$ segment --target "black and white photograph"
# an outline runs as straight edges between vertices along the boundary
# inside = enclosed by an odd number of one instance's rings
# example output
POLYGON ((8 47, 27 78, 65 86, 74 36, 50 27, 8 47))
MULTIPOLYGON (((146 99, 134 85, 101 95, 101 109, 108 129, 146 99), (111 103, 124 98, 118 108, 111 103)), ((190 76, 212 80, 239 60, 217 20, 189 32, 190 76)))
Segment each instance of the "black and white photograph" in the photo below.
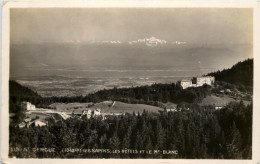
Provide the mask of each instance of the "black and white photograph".
POLYGON ((252 160, 253 134, 253 122, 254 76, 254 8, 184 7, 79 7, 66 8, 52 7, 18 7, 9 9, 10 42, 9 47, 8 109, 1 109, 8 111, 9 118, 8 127, 8 158, 31 159, 141 159, 221 159, 252 160))

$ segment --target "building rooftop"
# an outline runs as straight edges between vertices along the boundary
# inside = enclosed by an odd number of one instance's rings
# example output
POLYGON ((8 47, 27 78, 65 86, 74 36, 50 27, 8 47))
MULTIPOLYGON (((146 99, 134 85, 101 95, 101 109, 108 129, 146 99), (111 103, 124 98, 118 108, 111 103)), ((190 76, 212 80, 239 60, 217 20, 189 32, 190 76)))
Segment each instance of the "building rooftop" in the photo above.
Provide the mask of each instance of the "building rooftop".
POLYGON ((191 80, 185 79, 183 80, 180 81, 182 82, 193 82, 191 80))
POLYGON ((199 78, 214 78, 214 76, 198 76, 200 77, 196 77, 199 78))

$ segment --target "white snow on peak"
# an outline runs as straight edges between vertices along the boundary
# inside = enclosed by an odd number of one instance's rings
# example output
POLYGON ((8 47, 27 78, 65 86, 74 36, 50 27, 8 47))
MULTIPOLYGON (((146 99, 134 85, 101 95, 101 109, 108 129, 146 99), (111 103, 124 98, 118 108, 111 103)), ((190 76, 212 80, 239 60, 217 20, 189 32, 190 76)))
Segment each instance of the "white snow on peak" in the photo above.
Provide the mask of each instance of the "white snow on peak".
POLYGON ((117 44, 121 44, 123 42, 115 40, 110 40, 112 41, 93 41, 90 43, 102 43, 100 44, 104 43, 117 44))
POLYGON ((147 46, 154 47, 158 45, 166 44, 168 42, 165 40, 158 39, 154 37, 149 37, 151 38, 146 38, 140 39, 133 41, 128 42, 129 44, 133 44, 142 43, 146 44, 147 46))

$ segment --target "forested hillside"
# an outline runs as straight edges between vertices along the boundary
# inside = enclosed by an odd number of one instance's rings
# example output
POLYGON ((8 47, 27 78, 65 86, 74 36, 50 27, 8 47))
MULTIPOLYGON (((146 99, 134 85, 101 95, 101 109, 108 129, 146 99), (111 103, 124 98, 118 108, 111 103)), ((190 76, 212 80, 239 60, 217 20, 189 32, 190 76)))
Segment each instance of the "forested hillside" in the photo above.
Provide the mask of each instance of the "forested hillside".
POLYGON ((224 70, 211 73, 207 74, 210 76, 214 76, 217 81, 224 81, 232 84, 239 85, 249 86, 252 87, 253 85, 253 59, 247 59, 247 60, 240 62, 239 62, 233 66, 229 69, 224 69, 224 70))
MULTIPOLYGON (((212 93, 212 87, 207 85, 192 88, 182 89, 178 83, 166 84, 154 84, 150 86, 144 86, 129 88, 116 88, 108 90, 102 90, 86 96, 72 97, 57 97, 43 98, 36 93, 14 81, 10 81, 10 115, 11 119, 9 135, 10 157, 31 158, 171 158, 200 159, 252 159, 252 117, 253 103, 245 106, 243 102, 231 102, 225 107, 219 110, 215 110, 214 106, 199 106, 197 103, 212 93), (16 125, 24 119, 25 114, 24 110, 20 106, 20 101, 29 101, 38 106, 45 106, 54 102, 92 102, 97 103, 106 100, 114 100, 123 101, 129 103, 140 103, 158 106, 162 103, 169 102, 180 104, 185 103, 189 103, 189 109, 180 109, 179 111, 171 112, 149 113, 145 111, 141 114, 129 114, 118 116, 111 116, 104 120, 100 117, 82 118, 81 119, 74 117, 64 120, 55 121, 52 117, 48 121, 48 126, 42 127, 18 128, 16 125), (177 151, 177 154, 158 153, 154 154, 144 153, 139 153, 143 150, 177 151), (42 151, 32 151, 36 148, 54 148, 55 152, 51 153, 42 151), (129 153, 122 152, 129 149, 129 153), (118 153, 110 153, 116 150, 118 153)), ((230 72, 234 72, 237 76, 241 76, 250 70, 249 64, 243 64, 239 63, 230 69, 220 72, 217 81, 221 77, 225 81, 227 75, 234 77, 230 72)), ((251 85, 243 77, 236 79, 240 82, 232 84, 245 85, 251 85)), ((247 60, 242 63, 249 63, 253 60, 247 60)))
POLYGON ((207 96, 211 94, 211 87, 207 85, 202 86, 194 88, 190 88, 183 90, 181 86, 177 83, 167 84, 154 84, 150 86, 142 86, 130 88, 116 88, 107 90, 105 89, 88 95, 84 97, 83 96, 71 97, 41 97, 35 92, 28 88, 21 85, 14 81, 10 81, 10 97, 12 102, 15 103, 18 101, 29 101, 34 104, 38 106, 45 107, 51 103, 60 102, 66 103, 75 102, 92 102, 96 103, 108 100, 114 100, 121 101, 127 103, 137 104, 138 103, 151 105, 156 106, 160 106, 160 103, 164 103, 168 102, 179 103, 183 102, 190 103, 197 103, 207 96))
POLYGON ((40 96, 35 92, 28 88, 21 85, 15 81, 9 81, 9 104, 10 122, 10 126, 14 126, 21 122, 24 118, 25 114, 24 113, 24 109, 21 108, 21 102, 24 101, 28 101, 34 104, 36 104, 41 100, 41 96, 40 96))
POLYGON ((195 105, 191 106, 189 111, 154 113, 143 112, 142 115, 128 114, 121 116, 110 117, 104 121, 100 117, 88 119, 87 118, 81 119, 73 118, 55 123, 50 122, 49 127, 37 127, 21 129, 10 127, 10 156, 15 156, 19 158, 110 158, 175 158, 198 159, 251 159, 252 131, 252 105, 246 106, 242 103, 230 103, 227 107, 217 111, 209 107, 205 108, 195 105), (31 151, 35 148, 56 148, 54 153, 35 151, 31 151), (140 153, 141 150, 151 151, 160 150, 160 153, 140 153), (163 153, 163 151, 177 151, 177 154, 171 154, 163 153), (25 148, 30 151, 22 151, 25 148), (118 151, 115 153, 111 152, 118 151))
POLYGON ((183 90, 179 84, 171 83, 173 84, 154 84, 150 86, 144 86, 129 88, 116 88, 107 90, 105 89, 88 95, 84 97, 83 96, 75 97, 50 97, 42 98, 38 105, 41 106, 47 105, 56 102, 61 102, 65 103, 74 102, 92 102, 96 103, 108 100, 112 100, 121 101, 126 103, 137 104, 146 104, 160 107, 160 104, 168 102, 179 103, 183 102, 188 103, 197 103, 207 96, 211 94, 211 87, 207 85, 202 85, 204 86, 194 88, 190 88, 183 90))
POLYGON ((37 94, 37 93, 26 87, 21 85, 15 81, 10 80, 9 83, 9 91, 10 101, 14 102, 15 103, 17 101, 29 101, 33 103, 34 104, 38 102, 41 97, 41 96, 37 94))

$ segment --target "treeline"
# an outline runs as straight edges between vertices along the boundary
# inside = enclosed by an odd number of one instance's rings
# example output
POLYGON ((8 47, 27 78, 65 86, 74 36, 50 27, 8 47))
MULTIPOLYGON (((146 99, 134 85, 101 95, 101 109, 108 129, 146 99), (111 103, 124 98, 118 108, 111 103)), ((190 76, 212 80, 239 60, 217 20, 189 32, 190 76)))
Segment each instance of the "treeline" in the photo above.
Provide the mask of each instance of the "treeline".
POLYGON ((15 81, 11 80, 9 82, 9 95, 13 102, 18 101, 20 101, 19 97, 20 98, 25 101, 25 100, 32 101, 32 102, 35 101, 36 103, 37 99, 43 98, 36 92, 35 92, 27 87, 23 86, 15 81))
POLYGON ((224 70, 211 73, 210 73, 206 75, 213 76, 214 76, 217 81, 223 81, 240 86, 242 85, 246 87, 253 87, 253 59, 247 59, 247 60, 240 62, 239 62, 233 66, 229 69, 224 69, 224 70))
POLYGON ((66 103, 75 102, 92 102, 96 103, 107 100, 115 100, 124 102, 129 103, 139 103, 157 106, 160 106, 161 101, 163 103, 169 102, 178 103, 184 102, 189 103, 197 103, 207 96, 211 94, 211 87, 207 85, 201 86, 203 87, 190 88, 183 90, 180 84, 174 84, 176 83, 168 84, 154 84, 150 86, 144 86, 129 88, 115 88, 107 90, 105 89, 86 96, 68 97, 41 97, 35 92, 26 87, 21 86, 21 85, 14 81, 10 81, 9 85, 10 85, 10 100, 14 103, 22 101, 29 101, 34 104, 41 107, 45 107, 51 103, 60 102, 66 103))
POLYGON ((174 158, 197 159, 251 159, 252 153, 252 104, 247 106, 242 103, 230 103, 226 108, 216 111, 210 107, 200 107, 196 105, 192 105, 190 110, 175 112, 149 113, 145 111, 141 115, 129 114, 123 116, 113 117, 103 120, 101 118, 81 119, 72 118, 64 121, 56 122, 49 120, 49 127, 18 128, 10 127, 10 151, 9 156, 15 156, 18 158, 109 158, 174 158), (157 153, 159 154, 119 153, 104 153, 62 152, 62 148, 95 149, 109 149, 109 151, 126 149, 135 150, 177 150, 179 155, 157 153), (26 148, 30 150, 33 148, 55 148, 55 153, 50 153, 27 151, 14 151, 14 148, 26 148))
POLYGON ((197 103, 207 96, 211 94, 211 87, 207 85, 200 87, 194 88, 190 88, 183 90, 179 84, 171 83, 173 84, 154 84, 150 86, 144 86, 129 88, 116 88, 107 90, 105 89, 88 95, 84 97, 83 96, 73 97, 56 97, 42 98, 38 105, 43 105, 50 104, 56 102, 61 102, 65 103, 74 102, 92 102, 96 103, 107 100, 113 100, 120 101, 128 103, 135 103, 133 104, 139 103, 157 106, 160 106, 161 103, 171 102, 176 103, 184 102, 189 103, 197 103))
MULTIPOLYGON (((9 82, 9 101, 10 105, 16 105, 20 104, 20 102, 24 101, 28 101, 32 103, 32 104, 36 104, 40 102, 43 98, 36 92, 35 92, 27 87, 23 86, 15 81, 11 80, 9 82)), ((15 111, 15 108, 11 108, 11 106, 9 109, 11 113, 15 111)))
POLYGON ((9 83, 9 106, 10 122, 10 126, 14 126, 21 122, 24 118, 25 116, 24 111, 25 113, 25 109, 21 108, 21 102, 24 101, 28 101, 34 104, 35 104, 39 103, 42 99, 42 97, 35 92, 30 89, 26 87, 21 85, 15 81, 10 80, 9 83))

